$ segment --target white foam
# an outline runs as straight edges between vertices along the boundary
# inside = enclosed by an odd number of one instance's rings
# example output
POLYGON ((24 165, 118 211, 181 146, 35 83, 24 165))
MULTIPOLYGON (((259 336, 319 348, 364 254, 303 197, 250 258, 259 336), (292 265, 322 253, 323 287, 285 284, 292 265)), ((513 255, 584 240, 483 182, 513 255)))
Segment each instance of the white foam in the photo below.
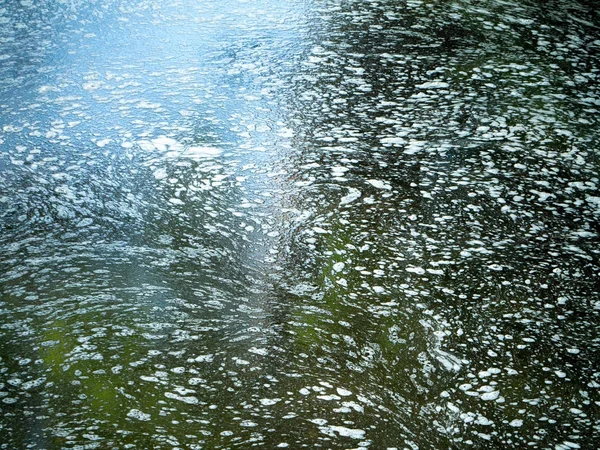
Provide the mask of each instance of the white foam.
POLYGON ((308 420, 311 422, 317 425, 326 425, 328 421, 324 419, 317 418, 315 419, 308 420))
POLYGON ((156 180, 161 180, 167 177, 168 176, 167 172, 164 168, 160 168, 156 170, 155 170, 153 174, 156 180))
POLYGON ((444 89, 449 87, 449 85, 447 82, 437 81, 429 81, 431 82, 426 82, 419 85, 416 85, 417 88, 426 89, 444 89))
POLYGON ((425 142, 423 141, 411 140, 408 146, 404 149, 403 153, 405 154, 412 155, 418 153, 424 148, 425 142))
POLYGON ((245 427, 254 427, 258 426, 258 424, 249 420, 245 420, 240 423, 240 426, 245 427))
POLYGON ((179 150, 183 149, 183 145, 174 139, 164 136, 160 136, 152 140, 152 143, 157 150, 162 151, 166 151, 167 149, 172 150, 179 150))
POLYGON ((79 228, 85 227, 91 225, 93 222, 94 221, 90 218, 84 218, 76 224, 76 227, 79 228))
POLYGON ((555 447, 555 450, 564 450, 577 449, 581 448, 580 445, 569 441, 565 441, 561 444, 557 444, 555 447))
POLYGON ((386 138, 381 138, 380 141, 383 144, 398 145, 405 144, 406 140, 400 137, 384 137, 386 138))
POLYGON ((198 404, 199 402, 198 398, 197 398, 193 396, 184 396, 169 392, 165 392, 165 397, 176 400, 181 401, 188 404, 198 404))
POLYGON ((333 166, 332 168, 331 166, 332 176, 337 177, 339 177, 344 176, 345 172, 346 172, 350 169, 344 166, 333 166))
POLYGON ((351 402, 342 402, 342 405, 347 408, 351 408, 358 412, 363 413, 364 411, 364 407, 361 405, 355 402, 351 402))
POLYGON ((200 355, 193 359, 193 361, 198 362, 212 362, 214 358, 214 355, 210 354, 205 354, 207 355, 200 355))
POLYGON ((99 139, 96 143, 97 146, 101 148, 104 147, 109 144, 112 140, 108 138, 100 140, 99 139))
POLYGON ((330 426, 326 427, 344 437, 348 437, 352 439, 364 439, 365 435, 365 431, 361 429, 352 429, 342 426, 330 426))
POLYGON ((320 395, 316 397, 318 398, 325 401, 339 400, 340 398, 339 396, 335 395, 320 395))
POLYGON ((345 265, 346 264, 342 262, 338 262, 333 265, 333 271, 338 272, 342 271, 344 269, 345 265))
POLYGON ((134 418, 141 421, 149 421, 151 418, 150 414, 148 414, 144 413, 137 409, 132 409, 127 413, 127 417, 134 418))
POLYGON ((42 377, 37 379, 28 381, 24 383, 21 385, 21 389, 26 390, 33 389, 31 388, 37 387, 44 383, 46 381, 46 377, 42 377))
POLYGON ((264 348, 259 348, 253 347, 247 350, 251 353, 252 353, 263 356, 266 356, 268 353, 268 349, 264 348))
POLYGON ((216 147, 210 146, 194 146, 187 148, 181 155, 181 157, 189 158, 194 159, 199 159, 210 158, 218 156, 222 153, 222 150, 216 147))
POLYGON ((373 186, 378 189, 391 190, 392 186, 387 183, 381 180, 373 179, 366 180, 366 181, 373 186))
POLYGON ((498 399, 499 395, 499 391, 492 391, 490 392, 486 392, 482 394, 480 398, 485 401, 490 401, 498 399))
POLYGON ((342 205, 348 204, 356 200, 361 197, 362 193, 358 189, 352 188, 348 188, 349 193, 343 197, 342 198, 340 202, 341 206, 342 205))

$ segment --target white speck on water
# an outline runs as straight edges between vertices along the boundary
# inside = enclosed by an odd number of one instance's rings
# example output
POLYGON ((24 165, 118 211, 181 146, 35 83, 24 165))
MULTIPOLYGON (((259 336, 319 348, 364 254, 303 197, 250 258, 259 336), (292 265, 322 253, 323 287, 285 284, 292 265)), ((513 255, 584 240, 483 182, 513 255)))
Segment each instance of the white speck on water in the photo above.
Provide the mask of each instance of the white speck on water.
POLYGON ((440 349, 441 348, 434 348, 433 352, 436 359, 438 361, 443 365, 446 370, 453 371, 457 371, 461 369, 462 364, 460 359, 453 355, 440 349))
POLYGON ((200 355, 193 359, 193 361, 198 362, 212 362, 214 358, 214 355, 212 354, 206 354, 204 355, 200 355))
POLYGON ((276 134, 281 137, 286 138, 292 138, 295 134, 293 129, 285 127, 282 127, 276 134))
POLYGON ((357 412, 363 413, 364 411, 364 407, 361 405, 355 402, 349 401, 351 402, 342 402, 342 404, 344 407, 353 409, 357 412))
POLYGON ((392 145, 401 145, 406 143, 406 140, 401 137, 397 137, 393 136, 395 137, 389 137, 381 138, 380 141, 382 144, 387 145, 385 144, 392 145))
POLYGON ((7 380, 7 383, 12 386, 20 386, 22 383, 22 379, 18 378, 9 378, 11 379, 7 380))
POLYGON ((218 156, 222 153, 222 150, 216 147, 208 146, 195 146, 187 148, 180 156, 187 158, 196 159, 210 158, 218 156))
POLYGON ((85 227, 90 225, 93 223, 93 219, 89 218, 84 218, 86 219, 83 219, 76 224, 76 227, 79 228, 85 227))
POLYGON ((555 450, 564 450, 577 449, 581 448, 580 445, 569 441, 563 441, 563 443, 555 445, 555 450))
POLYGON ((361 429, 352 429, 342 426, 330 426, 326 427, 333 431, 338 433, 341 437, 348 437, 352 439, 364 439, 365 435, 365 431, 361 429))
POLYGON ((21 389, 26 390, 28 390, 41 385, 46 381, 46 377, 41 377, 39 378, 34 380, 30 380, 26 382, 25 382, 21 385, 21 389))
POLYGON ((478 374, 478 377, 481 378, 485 378, 501 373, 501 370, 497 368, 493 367, 484 371, 480 371, 478 374))
POLYGON ((155 170, 153 174, 156 180, 161 180, 167 177, 168 176, 167 172, 164 168, 160 168, 156 170, 155 170))
POLYGON ((252 427, 256 427, 259 425, 255 422, 253 422, 249 420, 245 420, 240 423, 240 426, 245 427, 251 428, 252 427))
POLYGON ((260 402, 263 406, 269 406, 273 405, 277 403, 282 400, 280 398, 276 398, 272 399, 264 398, 265 399, 261 399, 260 402))
POLYGON ((456 413, 460 412, 460 410, 457 406, 450 402, 449 401, 446 405, 450 411, 454 412, 452 413, 456 413))
POLYGON ((425 269, 424 269, 420 267, 407 267, 405 270, 408 272, 417 274, 422 275, 426 273, 425 269))
POLYGON ((316 397, 318 398, 325 401, 339 400, 340 398, 339 396, 335 395, 320 395, 316 397))
POLYGON ((329 422, 327 420, 319 418, 315 418, 317 419, 310 419, 309 421, 317 425, 325 425, 329 422))
POLYGON ((151 417, 151 415, 143 412, 137 409, 132 409, 127 413, 127 417, 134 418, 141 421, 150 421, 151 417))
POLYGON ((389 190, 391 190, 391 185, 381 180, 373 179, 366 180, 366 181, 373 186, 378 189, 389 190))
POLYGON ((340 203, 342 205, 348 204, 356 200, 361 197, 362 194, 360 190, 353 188, 348 188, 349 193, 343 197, 341 198, 340 203))
POLYGON ((494 422, 486 418, 485 416, 479 415, 475 423, 479 424, 477 425, 488 426, 493 425, 494 422))
POLYGON ((147 376, 143 375, 139 377, 141 378, 140 379, 144 381, 153 382, 160 382, 160 379, 154 376, 147 376))
POLYGON ((516 420, 512 420, 509 424, 509 426, 514 427, 521 427, 523 424, 523 420, 519 419, 514 419, 516 420))
POLYGON ((143 150, 149 152, 155 151, 157 149, 156 148, 153 143, 147 140, 141 140, 137 142, 138 146, 143 150))
POLYGON ((490 401, 498 399, 499 395, 499 391, 492 391, 490 392, 486 392, 482 394, 480 398, 485 401, 490 401))
POLYGON ((449 85, 447 82, 437 81, 429 81, 431 82, 426 82, 415 86, 418 88, 423 89, 445 89, 449 87, 449 85))
POLYGON ((248 349, 248 352, 259 355, 264 356, 268 355, 268 349, 264 348, 250 347, 252 348, 248 349))
POLYGON ((411 140, 404 150, 403 153, 409 155, 417 154, 423 150, 425 143, 424 141, 415 140, 411 140))
POLYGON ((345 265, 345 263, 343 262, 338 262, 334 264, 332 268, 333 268, 333 271, 338 272, 342 271, 344 269, 345 265))
POLYGON ((331 168, 332 176, 335 177, 343 177, 348 170, 349 172, 349 168, 344 166, 334 166, 332 167, 331 168))
POLYGON ((96 143, 97 146, 101 148, 106 146, 107 145, 111 142, 111 139, 107 138, 106 139, 98 140, 96 143))
POLYGON ((197 398, 193 396, 184 396, 169 392, 165 392, 165 397, 183 402, 189 404, 198 404, 199 402, 198 398, 197 398))
POLYGON ((184 147, 177 140, 164 136, 160 136, 152 140, 152 143, 156 149, 163 152, 167 150, 180 150, 184 147))

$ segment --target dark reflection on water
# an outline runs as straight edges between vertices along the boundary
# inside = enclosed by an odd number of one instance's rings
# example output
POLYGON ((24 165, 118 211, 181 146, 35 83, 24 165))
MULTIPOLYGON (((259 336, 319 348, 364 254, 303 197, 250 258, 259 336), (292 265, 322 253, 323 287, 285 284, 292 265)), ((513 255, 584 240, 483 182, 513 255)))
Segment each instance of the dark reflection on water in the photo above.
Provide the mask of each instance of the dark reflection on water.
POLYGON ((0 286, 0 448, 187 448, 310 448, 437 449, 488 448, 591 449, 600 435, 599 308, 599 251, 598 14, 592 4, 573 2, 275 1, 25 1, 0 4, 0 286))

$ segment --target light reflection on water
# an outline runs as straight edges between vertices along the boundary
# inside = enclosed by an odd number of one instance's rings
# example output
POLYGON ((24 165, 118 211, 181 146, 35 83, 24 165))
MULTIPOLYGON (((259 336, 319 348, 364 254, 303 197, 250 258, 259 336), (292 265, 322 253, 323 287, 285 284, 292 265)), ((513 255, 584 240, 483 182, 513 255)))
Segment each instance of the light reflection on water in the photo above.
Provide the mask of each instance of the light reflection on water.
POLYGON ((364 1, 294 2, 78 1, 9 4, 0 7, 0 215, 2 255, 0 259, 0 448, 420 448, 592 448, 599 431, 598 312, 600 308, 598 277, 598 71, 596 17, 581 3, 523 4, 364 1))

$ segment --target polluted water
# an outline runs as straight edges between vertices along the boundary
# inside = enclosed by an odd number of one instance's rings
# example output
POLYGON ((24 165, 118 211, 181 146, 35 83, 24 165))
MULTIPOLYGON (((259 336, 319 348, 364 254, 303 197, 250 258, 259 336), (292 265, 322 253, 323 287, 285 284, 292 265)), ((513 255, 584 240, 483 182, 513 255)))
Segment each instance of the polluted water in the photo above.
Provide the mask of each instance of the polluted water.
POLYGON ((593 450, 600 444, 600 11, 592 0, 90 0, 0 1, 0 449, 294 449, 451 450, 482 449, 593 450))

